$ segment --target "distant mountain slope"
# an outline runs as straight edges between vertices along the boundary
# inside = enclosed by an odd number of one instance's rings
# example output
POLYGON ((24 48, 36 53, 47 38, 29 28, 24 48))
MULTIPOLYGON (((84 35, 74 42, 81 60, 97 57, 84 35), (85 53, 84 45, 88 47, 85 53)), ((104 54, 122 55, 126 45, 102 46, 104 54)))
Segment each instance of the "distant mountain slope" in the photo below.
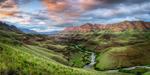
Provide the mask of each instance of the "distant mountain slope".
POLYGON ((9 25, 3 22, 0 22, 0 30, 11 31, 19 33, 22 33, 22 31, 21 31, 16 27, 12 25, 9 25))
POLYGON ((36 31, 24 28, 20 28, 21 31, 25 33, 36 34, 38 34, 38 32, 36 32, 36 31))
POLYGON ((80 26, 71 27, 67 27, 64 31, 76 31, 87 32, 95 30, 104 30, 119 31, 132 30, 132 29, 135 30, 133 29, 139 30, 143 30, 150 29, 150 22, 138 21, 126 21, 122 22, 113 24, 92 24, 88 23, 80 26))

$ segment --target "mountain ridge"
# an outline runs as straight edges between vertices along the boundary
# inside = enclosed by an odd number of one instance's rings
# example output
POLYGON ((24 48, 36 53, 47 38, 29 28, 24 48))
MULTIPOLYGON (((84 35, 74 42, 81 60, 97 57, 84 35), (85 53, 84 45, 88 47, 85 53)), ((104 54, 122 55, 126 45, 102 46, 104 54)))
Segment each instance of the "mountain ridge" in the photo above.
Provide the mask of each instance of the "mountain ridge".
POLYGON ((133 30, 145 30, 150 29, 150 22, 138 21, 123 21, 123 22, 111 24, 95 24, 87 23, 80 26, 71 27, 67 27, 67 28, 63 30, 65 31, 77 31, 84 32, 88 32, 96 30, 103 30, 118 31, 133 30))
POLYGON ((10 25, 6 23, 0 21, 0 30, 11 31, 19 33, 22 33, 22 31, 15 26, 14 25, 10 25))
POLYGON ((24 28, 18 28, 23 32, 29 34, 39 34, 39 33, 33 30, 28 29, 24 28))

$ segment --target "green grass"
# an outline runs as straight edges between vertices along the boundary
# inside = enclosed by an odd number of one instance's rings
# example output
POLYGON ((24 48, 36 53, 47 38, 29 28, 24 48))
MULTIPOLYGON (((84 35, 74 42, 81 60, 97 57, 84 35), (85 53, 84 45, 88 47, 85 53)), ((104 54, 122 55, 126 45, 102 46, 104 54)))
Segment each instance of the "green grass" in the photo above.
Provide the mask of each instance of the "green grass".
MULTIPOLYGON (((56 60, 50 59, 48 58, 54 55, 55 56, 62 59, 57 53, 53 52, 44 53, 44 52, 40 54, 36 51, 33 48, 36 48, 36 47, 32 46, 31 46, 28 47, 33 47, 31 48, 29 48, 25 46, 13 46, 0 43, 1 50, 0 51, 0 74, 3 75, 35 75, 129 75, 131 74, 122 73, 116 72, 118 73, 110 73, 91 70, 87 70, 76 68, 72 68, 64 65, 56 61, 56 60)), ((47 49, 45 49, 37 47, 38 50, 47 51, 47 49)))
POLYGON ((74 67, 76 67, 83 68, 86 64, 90 63, 89 60, 90 62, 89 57, 90 59, 90 54, 89 53, 81 52, 77 52, 79 53, 74 53, 71 57, 69 61, 69 64, 74 67))
MULTIPOLYGON (((100 31, 85 33, 74 33, 69 35, 76 36, 79 38, 82 38, 86 40, 87 41, 80 41, 76 42, 76 40, 69 40, 69 42, 72 42, 68 44, 75 44, 80 46, 80 47, 85 49, 89 51, 96 52, 98 58, 97 59, 97 63, 94 67, 100 70, 116 69, 125 67, 129 67, 139 65, 149 65, 150 63, 150 58, 149 54, 150 49, 149 44, 150 46, 150 32, 148 31, 143 31, 133 30, 129 30, 131 31, 118 32, 100 31)), ((82 60, 82 55, 78 55, 81 53, 77 53, 77 55, 72 55, 73 59, 71 57, 70 60, 72 61, 71 64, 83 64, 81 60, 82 60)), ((80 51, 79 49, 75 48, 74 51, 80 51)), ((73 52, 72 50, 68 49, 67 49, 68 51, 73 52)), ((72 38, 68 36, 68 39, 72 38)), ((74 38, 76 38, 75 36, 74 38)))
POLYGON ((60 52, 65 50, 65 48, 66 46, 58 44, 54 44, 48 43, 50 44, 46 44, 41 47, 47 47, 45 48, 51 49, 55 51, 60 51, 60 52))
POLYGON ((96 68, 101 70, 114 69, 125 67, 135 66, 142 65, 149 65, 150 63, 150 55, 149 57, 150 50, 149 43, 141 43, 143 44, 138 44, 130 46, 118 47, 114 47, 106 49, 106 51, 105 51, 98 56, 97 61, 98 63, 96 64, 96 68))
POLYGON ((0 47, 4 48, 3 49, 2 51, 1 49, 0 58, 1 56, 0 62, 1 66, 0 67, 0 73, 2 74, 6 74, 6 75, 11 73, 15 75, 19 74, 20 75, 42 75, 40 74, 45 75, 61 75, 59 74, 64 75, 77 75, 75 74, 83 75, 87 75, 85 74, 89 75, 92 74, 90 75, 97 73, 86 71, 86 70, 71 68, 58 63, 53 61, 54 60, 47 60, 47 59, 42 57, 36 56, 33 54, 31 54, 29 53, 14 47, 2 44, 0 44, 0 47))
POLYGON ((141 75, 147 72, 150 72, 150 69, 148 68, 143 68, 137 67, 133 69, 128 69, 130 70, 126 69, 120 69, 119 72, 130 73, 137 75, 141 75))
POLYGON ((150 72, 147 72, 142 75, 150 75, 150 72))
POLYGON ((18 49, 26 51, 28 51, 28 52, 33 54, 37 56, 49 59, 52 59, 60 63, 67 65, 68 64, 67 60, 62 57, 65 57, 61 54, 54 52, 54 51, 43 48, 37 46, 25 45, 27 46, 17 47, 17 49, 18 49))

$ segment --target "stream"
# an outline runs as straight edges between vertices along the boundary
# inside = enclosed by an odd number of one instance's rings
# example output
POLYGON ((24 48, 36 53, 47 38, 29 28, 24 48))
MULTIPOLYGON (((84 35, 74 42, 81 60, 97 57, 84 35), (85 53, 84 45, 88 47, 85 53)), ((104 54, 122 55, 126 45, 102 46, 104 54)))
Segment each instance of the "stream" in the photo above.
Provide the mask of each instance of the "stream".
POLYGON ((91 52, 90 61, 91 62, 83 67, 85 68, 92 68, 96 62, 96 56, 94 52, 91 52))
MULTIPOLYGON (((83 68, 88 69, 92 69, 93 67, 96 63, 96 54, 93 52, 91 52, 90 61, 91 62, 83 67, 83 68)), ((136 68, 146 68, 150 69, 150 67, 148 66, 136 66, 132 67, 124 68, 122 69, 128 70, 132 70, 136 68)), ((119 72, 119 70, 115 69, 117 70, 109 70, 105 72, 119 72)))

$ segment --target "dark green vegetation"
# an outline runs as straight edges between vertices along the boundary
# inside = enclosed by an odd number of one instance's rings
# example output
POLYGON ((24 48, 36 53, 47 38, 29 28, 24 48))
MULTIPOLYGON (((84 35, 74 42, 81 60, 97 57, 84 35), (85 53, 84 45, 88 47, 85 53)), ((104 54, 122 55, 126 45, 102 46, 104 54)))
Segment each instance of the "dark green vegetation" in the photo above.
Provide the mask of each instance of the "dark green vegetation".
POLYGON ((142 75, 150 75, 150 72, 147 72, 142 75))
POLYGON ((122 69, 118 70, 121 72, 130 73, 137 75, 140 75, 148 73, 150 70, 150 68, 141 67, 137 67, 133 69, 128 69, 130 70, 126 69, 122 69))
POLYGON ((26 34, 20 31, 15 27, 8 26, 7 24, 1 23, 0 24, 0 75, 141 75, 141 74, 145 75, 149 75, 149 69, 145 68, 138 68, 131 70, 125 70, 122 68, 127 67, 128 67, 144 65, 150 65, 150 46, 149 48, 150 42, 150 32, 148 31, 128 31, 120 32, 100 31, 96 31, 85 33, 77 32, 73 32, 69 34, 63 35, 65 36, 59 35, 54 37, 50 37, 45 35, 31 34, 26 34), (91 52, 92 52, 96 53, 97 57, 96 58, 96 62, 95 66, 92 66, 96 69, 95 70, 91 69, 82 69, 85 65, 90 63, 90 58, 91 52), (107 72, 112 69, 117 69, 121 72, 107 72), (63 37, 63 39, 60 38, 63 37))

